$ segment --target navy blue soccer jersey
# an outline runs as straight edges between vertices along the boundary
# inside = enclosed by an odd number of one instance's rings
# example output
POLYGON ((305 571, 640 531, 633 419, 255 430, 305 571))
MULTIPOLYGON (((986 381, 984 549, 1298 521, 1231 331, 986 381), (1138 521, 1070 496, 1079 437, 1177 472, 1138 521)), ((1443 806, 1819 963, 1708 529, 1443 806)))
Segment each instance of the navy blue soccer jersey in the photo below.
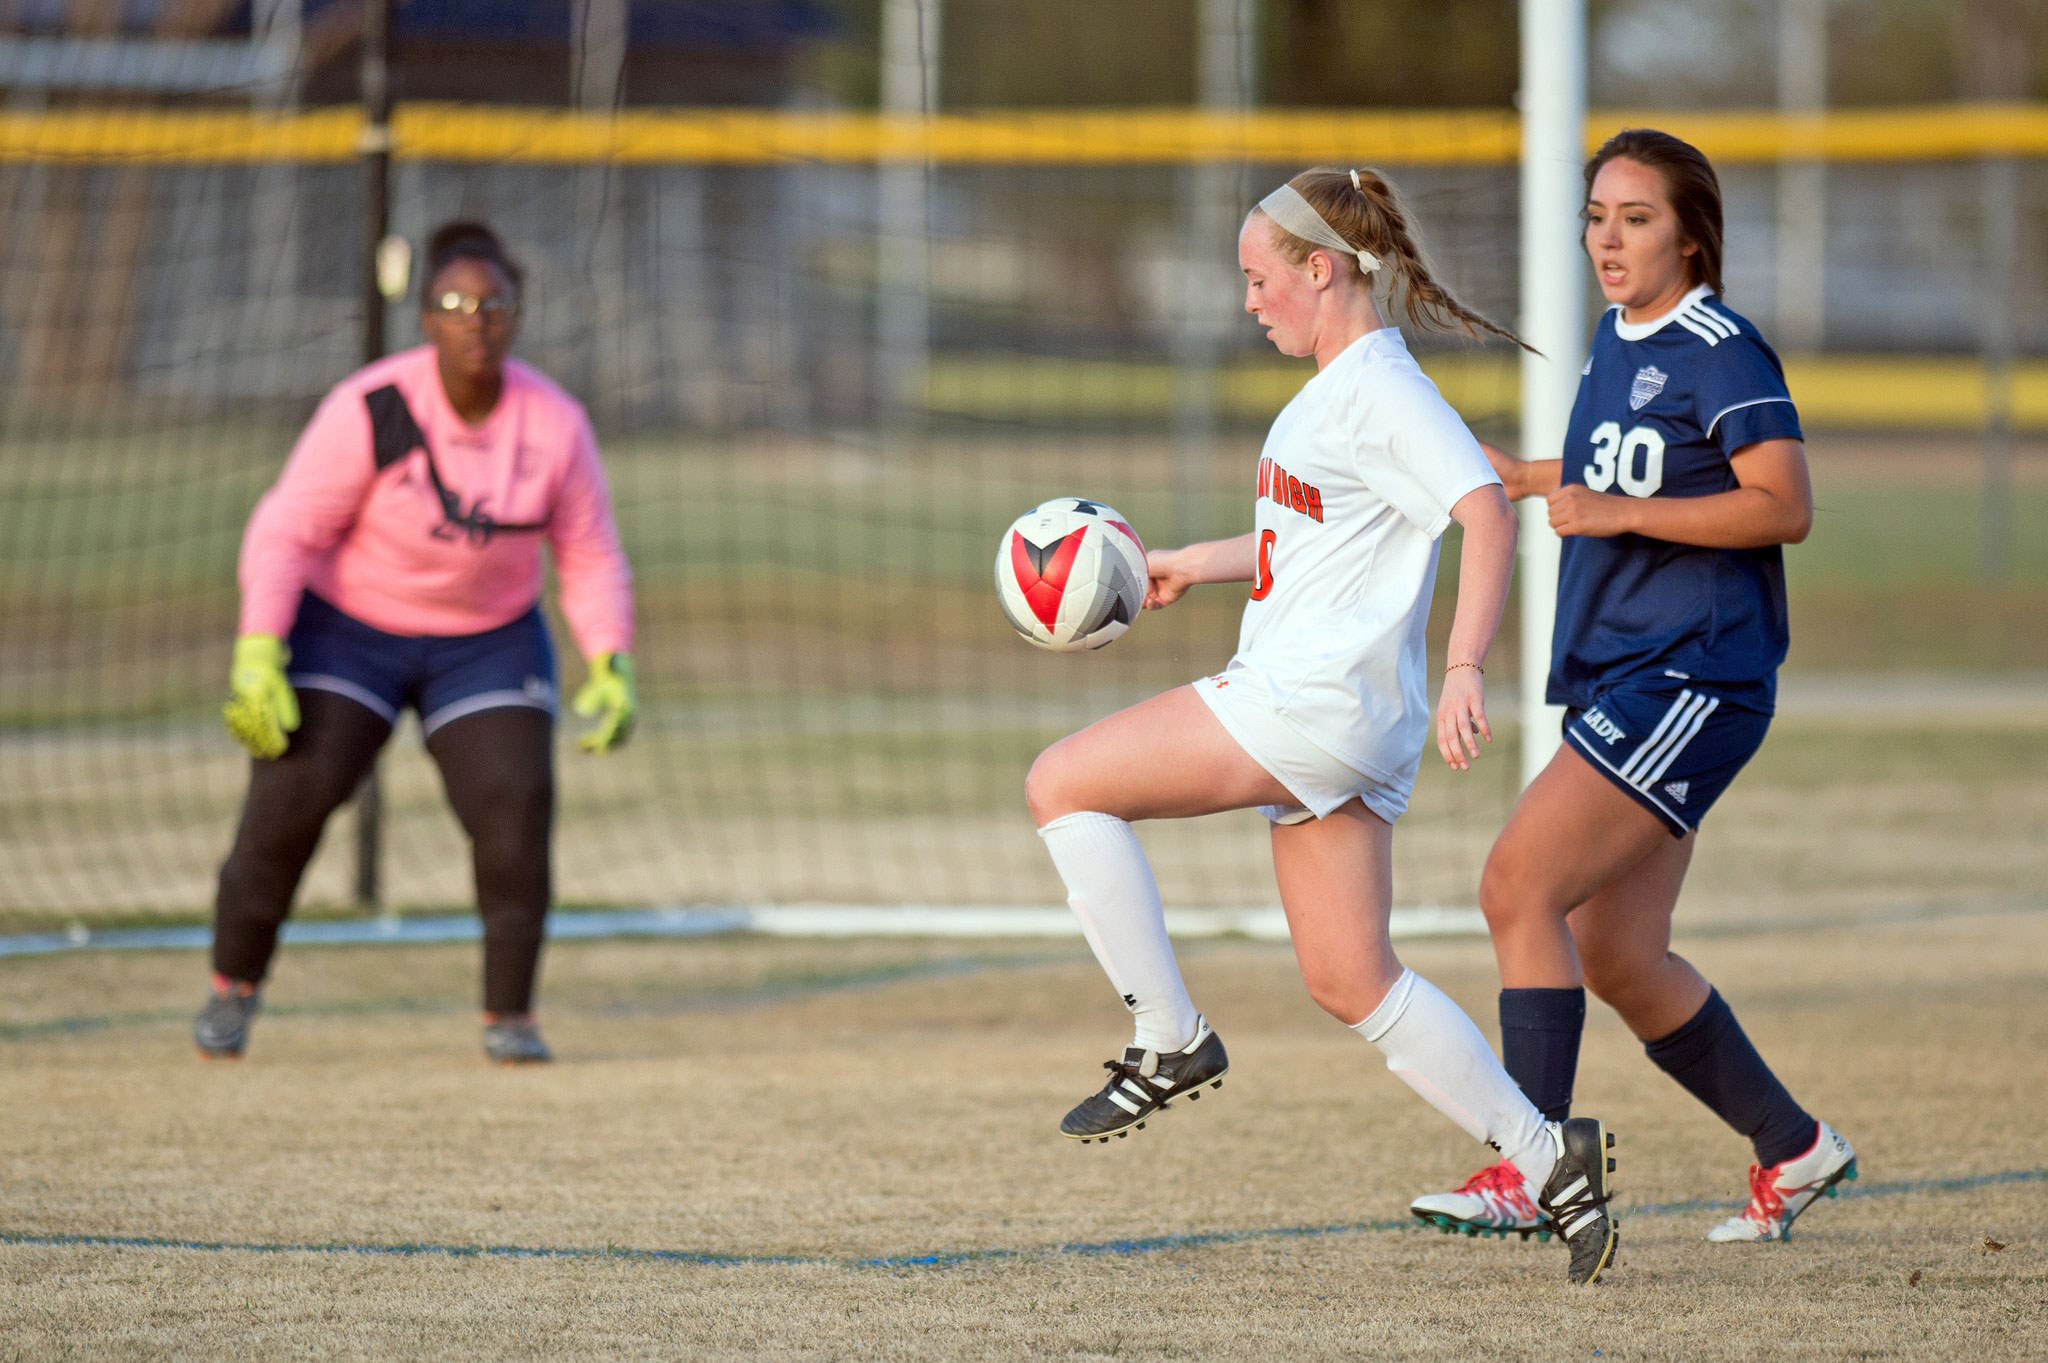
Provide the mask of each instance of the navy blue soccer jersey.
MULTIPOLYGON (((1699 497, 1736 489, 1730 457, 1744 447, 1764 440, 1802 437, 1778 358, 1754 327, 1702 286, 1664 317, 1631 326, 1614 307, 1599 320, 1574 404, 1562 457, 1561 482, 1635 497, 1699 497)), ((1701 548, 1625 533, 1614 537, 1571 536, 1563 539, 1548 699, 1553 704, 1585 708, 1602 685, 1639 676, 1668 676, 1726 683, 1765 682, 1765 700, 1788 645, 1782 551, 1778 546, 1750 549, 1701 548)))

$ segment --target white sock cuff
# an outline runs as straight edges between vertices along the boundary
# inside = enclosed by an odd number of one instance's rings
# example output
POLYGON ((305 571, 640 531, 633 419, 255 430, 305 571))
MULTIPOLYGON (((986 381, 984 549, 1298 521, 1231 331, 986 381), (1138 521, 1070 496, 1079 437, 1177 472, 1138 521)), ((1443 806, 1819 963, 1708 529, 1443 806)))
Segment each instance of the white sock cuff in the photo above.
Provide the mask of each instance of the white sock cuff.
POLYGON ((1369 1042, 1377 1044, 1398 1021, 1407 1010, 1419 978, 1412 969, 1404 967, 1402 974, 1390 988, 1381 1002, 1368 1017, 1351 1027, 1369 1042))
POLYGON ((1095 834, 1109 839, 1121 841, 1122 836, 1130 834, 1130 824, 1124 820, 1101 812, 1079 811, 1050 821, 1037 830, 1042 839, 1053 833, 1095 834))

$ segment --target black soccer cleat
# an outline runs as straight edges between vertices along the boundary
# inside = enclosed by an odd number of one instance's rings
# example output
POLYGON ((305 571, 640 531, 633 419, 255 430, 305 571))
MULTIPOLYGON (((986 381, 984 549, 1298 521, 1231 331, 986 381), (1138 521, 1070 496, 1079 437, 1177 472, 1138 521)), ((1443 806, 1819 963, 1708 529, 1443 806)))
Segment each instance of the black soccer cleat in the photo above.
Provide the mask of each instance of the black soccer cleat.
POLYGON ((1553 1128, 1559 1147, 1558 1160, 1536 1201, 1568 1245, 1570 1253, 1569 1282, 1586 1286, 1595 1282, 1612 1261, 1619 1235, 1608 1207, 1612 1194, 1609 1178, 1615 1164, 1606 1152, 1614 1145, 1602 1122, 1593 1118, 1571 1118, 1553 1128))
POLYGON ((1103 1062, 1111 1077, 1103 1089, 1072 1109, 1060 1124, 1062 1135, 1085 1142, 1126 1137, 1132 1129, 1142 1129, 1150 1115, 1168 1106, 1171 1099, 1185 1095, 1193 1102, 1203 1087, 1219 1088, 1228 1067, 1227 1053, 1218 1036, 1198 1016, 1195 1037, 1181 1050, 1163 1054, 1134 1046, 1126 1049, 1120 1061, 1103 1062))

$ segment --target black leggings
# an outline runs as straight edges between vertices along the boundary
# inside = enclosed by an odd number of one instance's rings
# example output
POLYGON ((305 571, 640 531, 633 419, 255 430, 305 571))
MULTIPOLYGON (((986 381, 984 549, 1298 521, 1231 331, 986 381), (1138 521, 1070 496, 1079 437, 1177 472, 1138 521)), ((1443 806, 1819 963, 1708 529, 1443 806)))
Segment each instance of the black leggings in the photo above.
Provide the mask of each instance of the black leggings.
MULTIPOLYGON (((483 1008, 492 1013, 524 1013, 531 1007, 551 890, 550 840, 553 810, 552 715, 526 706, 481 710, 446 723, 426 741, 452 806, 471 840, 477 903, 484 928, 483 1008)), ((252 762, 251 782, 232 849, 220 872, 215 910, 213 964, 218 975, 257 984, 264 979, 299 883, 330 815, 357 788, 390 733, 391 724, 364 706, 333 693, 304 689, 298 693, 302 720, 282 758, 252 762)))

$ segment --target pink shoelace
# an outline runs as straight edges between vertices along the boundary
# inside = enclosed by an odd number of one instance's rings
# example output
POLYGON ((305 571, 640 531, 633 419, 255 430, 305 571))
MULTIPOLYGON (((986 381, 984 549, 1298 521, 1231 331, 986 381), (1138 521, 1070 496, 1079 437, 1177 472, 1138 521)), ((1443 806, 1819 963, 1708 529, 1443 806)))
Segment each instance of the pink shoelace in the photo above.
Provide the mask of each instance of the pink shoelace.
POLYGON ((1528 1194, 1528 1184, 1512 1161, 1503 1160, 1498 1163, 1473 1175, 1457 1192, 1483 1196, 1490 1195, 1520 1216, 1531 1219, 1540 1219, 1540 1212, 1528 1194))
POLYGON ((1783 1198, 1777 1185, 1778 1169, 1752 1165, 1750 1171, 1751 1201, 1743 1216, 1761 1226, 1774 1226, 1783 1214, 1783 1198))

